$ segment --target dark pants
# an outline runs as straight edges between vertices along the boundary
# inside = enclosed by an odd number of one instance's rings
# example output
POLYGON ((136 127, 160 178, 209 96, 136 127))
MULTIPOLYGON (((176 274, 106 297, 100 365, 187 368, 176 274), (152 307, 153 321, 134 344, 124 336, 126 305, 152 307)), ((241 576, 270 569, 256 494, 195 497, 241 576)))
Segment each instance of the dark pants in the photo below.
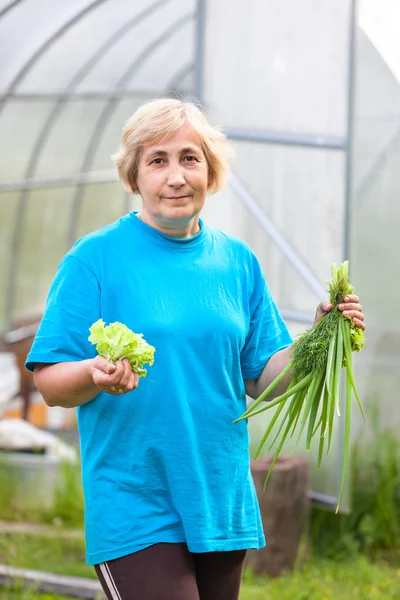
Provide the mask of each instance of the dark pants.
POLYGON ((109 600, 238 600, 246 550, 222 552, 191 553, 185 543, 159 543, 137 552, 95 566, 96 573, 109 600))

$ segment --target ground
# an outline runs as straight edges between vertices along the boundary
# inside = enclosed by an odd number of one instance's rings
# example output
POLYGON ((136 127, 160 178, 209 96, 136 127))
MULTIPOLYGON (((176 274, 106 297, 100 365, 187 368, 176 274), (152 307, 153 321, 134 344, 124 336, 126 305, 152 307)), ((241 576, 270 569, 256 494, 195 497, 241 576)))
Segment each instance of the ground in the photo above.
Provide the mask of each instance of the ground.
MULTIPOLYGON (((400 566, 398 553, 391 563, 382 561, 372 563, 364 556, 355 556, 344 561, 337 561, 312 558, 299 569, 276 580, 270 580, 252 575, 249 571, 245 572, 240 600, 328 600, 338 598, 342 600, 394 600, 400 598, 400 566)), ((37 534, 3 533, 0 539, 0 563, 7 564, 17 567, 46 570, 50 572, 88 577, 94 577, 93 568, 84 565, 84 541, 82 536, 72 536, 54 528, 53 535, 42 536, 37 534)), ((32 591, 6 590, 0 588, 0 600, 66 600, 66 597, 53 594, 42 595, 32 591)))

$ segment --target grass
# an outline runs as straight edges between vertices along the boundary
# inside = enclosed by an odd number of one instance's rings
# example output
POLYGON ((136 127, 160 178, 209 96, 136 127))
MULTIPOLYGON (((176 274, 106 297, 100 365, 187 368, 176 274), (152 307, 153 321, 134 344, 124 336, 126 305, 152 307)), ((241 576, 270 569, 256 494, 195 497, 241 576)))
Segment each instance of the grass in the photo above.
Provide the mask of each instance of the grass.
POLYGON ((29 490, 24 488, 19 489, 18 483, 10 476, 9 471, 3 467, 0 470, 0 520, 27 521, 34 523, 55 524, 79 528, 83 528, 84 514, 84 504, 80 470, 80 466, 66 463, 61 466, 61 483, 56 487, 52 505, 48 507, 42 505, 38 502, 32 503, 31 499, 35 497, 35 493, 29 495, 29 490))
POLYGON ((33 589, 25 589, 21 586, 10 587, 0 588, 0 600, 75 600, 77 599, 61 595, 57 595, 52 593, 45 593, 41 594, 33 589))
MULTIPOLYGON (((55 529, 55 537, 41 537, 37 535, 13 534, 2 534, 0 538, 0 563, 19 568, 47 571, 55 574, 94 578, 95 574, 94 569, 85 564, 85 545, 83 537, 79 538, 68 539, 64 533, 55 529)), ((40 593, 34 589, 23 589, 22 584, 13 587, 0 588, 0 600, 70 600, 70 597, 49 593, 40 593)))
MULTIPOLYGON (((334 560, 314 558, 293 573, 288 573, 278 579, 271 580, 253 575, 249 570, 245 570, 240 600, 328 600, 340 597, 341 600, 392 600, 400 598, 400 559, 396 567, 381 560, 373 563, 366 557, 359 555, 347 560, 334 560)), ((55 573, 89 577, 95 577, 94 569, 84 564, 84 539, 70 539, 61 535, 53 538, 42 538, 36 535, 6 534, 0 538, 0 561, 15 567, 45 570, 55 573)), ((66 597, 53 594, 40 594, 33 590, 24 592, 21 588, 4 590, 0 588, 0 600, 66 600, 66 597)))
POLYGON ((71 575, 83 577, 95 577, 94 569, 85 564, 85 545, 83 537, 70 539, 55 531, 57 537, 50 538, 37 535, 27 535, 18 533, 10 534, 2 534, 0 538, 0 563, 20 568, 43 570, 62 575, 71 575))
POLYGON ((360 438, 353 447, 351 454, 351 513, 336 515, 329 512, 313 509, 311 516, 311 535, 314 552, 320 556, 331 557, 343 557, 362 552, 372 558, 378 557, 383 554, 397 562, 400 558, 400 495, 400 441, 396 433, 390 428, 384 429, 380 426, 378 409, 376 403, 370 410, 369 423, 371 427, 370 435, 360 438))

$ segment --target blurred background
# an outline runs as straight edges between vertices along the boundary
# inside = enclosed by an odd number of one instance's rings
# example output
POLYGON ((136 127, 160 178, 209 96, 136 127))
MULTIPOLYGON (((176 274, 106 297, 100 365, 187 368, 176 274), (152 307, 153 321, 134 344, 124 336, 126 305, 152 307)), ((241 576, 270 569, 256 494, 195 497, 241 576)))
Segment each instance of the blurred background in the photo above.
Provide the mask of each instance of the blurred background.
MULTIPOLYGON (((367 318, 367 342, 360 356, 355 357, 355 380, 367 414, 368 426, 364 425, 356 407, 353 416, 353 442, 366 437, 374 449, 381 439, 399 432, 400 346, 399 280, 400 174, 400 4, 398 0, 268 0, 187 0, 74 0, 67 2, 48 0, 0 0, 0 34, 2 53, 0 76, 0 329, 2 341, 0 357, 0 423, 23 417, 42 432, 56 432, 62 439, 75 442, 75 416, 73 411, 46 407, 22 365, 43 310, 48 288, 60 260, 76 239, 141 206, 139 197, 124 192, 110 157, 118 148, 122 124, 142 102, 169 95, 201 102, 210 120, 225 131, 234 149, 232 175, 225 191, 208 198, 203 217, 208 223, 245 240, 255 250, 279 308, 294 337, 312 324, 317 303, 326 297, 331 263, 350 260, 350 279, 360 297, 367 318)), ((312 500, 329 508, 335 507, 341 479, 343 423, 338 419, 333 447, 320 472, 315 469, 315 452, 307 453, 312 473, 312 500)), ((268 422, 268 417, 249 422, 253 444, 257 443, 268 422)), ((306 455, 301 444, 295 449, 288 445, 285 451, 306 455)), ((344 508, 351 506, 350 481, 344 508)))

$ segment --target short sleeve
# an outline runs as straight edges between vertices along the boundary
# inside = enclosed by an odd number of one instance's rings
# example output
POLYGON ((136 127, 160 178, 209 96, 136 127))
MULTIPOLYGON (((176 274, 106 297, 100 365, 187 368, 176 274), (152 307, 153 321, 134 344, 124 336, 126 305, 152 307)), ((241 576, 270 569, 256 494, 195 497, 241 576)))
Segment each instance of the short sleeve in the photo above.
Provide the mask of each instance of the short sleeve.
POLYGON ((81 260, 71 255, 66 255, 60 264, 50 288, 43 317, 26 362, 27 369, 33 371, 36 363, 53 363, 82 360, 94 357, 96 353, 95 348, 88 340, 90 326, 100 318, 100 287, 96 276, 81 260))
POLYGON ((260 269, 255 275, 256 279, 254 283, 254 291, 250 300, 250 305, 251 315, 249 327, 244 346, 241 353, 241 366, 243 379, 248 380, 253 380, 258 378, 261 374, 265 365, 273 354, 291 345, 292 339, 271 295, 270 291, 260 269))

